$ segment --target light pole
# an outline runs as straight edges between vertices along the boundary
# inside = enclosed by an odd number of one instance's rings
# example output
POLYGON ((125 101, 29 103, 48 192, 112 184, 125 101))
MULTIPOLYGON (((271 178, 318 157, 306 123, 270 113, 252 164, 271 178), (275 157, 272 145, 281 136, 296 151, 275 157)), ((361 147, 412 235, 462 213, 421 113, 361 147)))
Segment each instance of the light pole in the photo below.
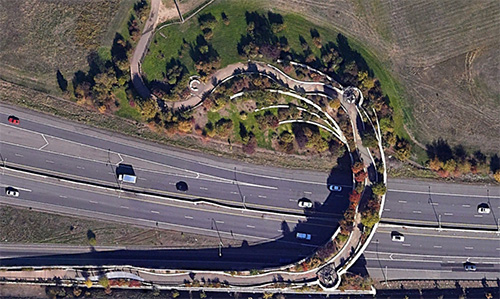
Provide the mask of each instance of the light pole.
POLYGON ((212 230, 215 225, 215 227, 219 238, 219 242, 218 249, 219 249, 218 253, 219 257, 222 257, 222 251, 223 243, 221 238, 220 233, 218 229, 217 224, 214 218, 212 218, 212 225, 213 223, 212 230))

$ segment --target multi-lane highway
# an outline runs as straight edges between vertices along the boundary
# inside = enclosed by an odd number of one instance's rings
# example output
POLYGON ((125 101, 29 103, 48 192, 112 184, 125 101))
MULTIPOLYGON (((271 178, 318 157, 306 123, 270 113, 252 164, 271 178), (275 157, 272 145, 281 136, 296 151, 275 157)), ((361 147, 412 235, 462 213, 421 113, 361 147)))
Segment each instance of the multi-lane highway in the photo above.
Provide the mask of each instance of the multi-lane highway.
MULTIPOLYGON (((1 175, 0 185, 13 186, 20 190, 19 198, 6 197, 4 191, 0 195, 1 202, 59 212, 144 225, 171 228, 215 236, 229 237, 261 244, 256 247, 250 246, 253 266, 268 266, 299 259, 326 240, 336 228, 338 218, 347 204, 347 195, 351 187, 350 173, 332 176, 323 172, 301 171, 252 165, 135 140, 116 134, 107 134, 84 126, 1 106, 0 119, 5 120, 11 113, 21 118, 21 124, 16 126, 0 121, 0 154, 7 167, 1 175), (116 168, 119 163, 132 165, 138 178, 136 184, 119 184, 116 179, 116 168), (297 207, 297 200, 305 197, 316 203, 314 215, 297 207), (304 242, 296 239, 292 231, 311 233, 313 237, 311 241, 304 242), (338 184, 344 187, 342 192, 328 192, 327 184, 338 184), (175 184, 180 181, 186 182, 190 188, 185 193, 177 190, 175 184), (203 204, 194 205, 192 201, 200 199, 223 205, 218 206, 203 204), (11 168, 18 168, 30 172, 47 173, 47 177, 30 175, 11 168), (81 181, 100 186, 91 186, 74 181, 81 181), (264 246, 276 246, 271 249, 264 246)), ((368 271, 375 277, 382 277, 383 272, 392 279, 398 277, 416 278, 429 271, 440 277, 453 277, 463 275, 463 261, 469 257, 478 264, 478 273, 489 273, 498 265, 493 258, 499 255, 498 235, 493 232, 483 232, 485 237, 475 238, 478 234, 455 233, 454 237, 448 236, 446 228, 454 228, 497 231, 500 211, 500 188, 492 186, 463 185, 409 180, 390 180, 382 218, 382 222, 408 226, 396 228, 405 232, 405 243, 393 243, 386 225, 380 229, 365 253, 368 271), (476 206, 481 203, 488 203, 491 208, 490 214, 479 214, 476 206), (449 253, 455 258, 444 261, 444 256, 449 253), (422 226, 428 229, 409 228, 409 226, 422 226), (445 229, 440 231, 428 230, 432 227, 445 229)), ((173 256, 196 268, 209 258, 202 252, 191 251, 191 255, 173 256)), ((247 255, 246 249, 233 249, 226 263, 234 263, 247 255)), ((65 259, 59 254, 72 253, 63 250, 41 260, 47 262, 65 259)), ((143 251, 137 251, 128 257, 148 260, 143 251)), ((33 251, 21 248, 17 257, 34 255, 33 251)), ((13 250, 2 248, 2 257, 12 258, 13 250)), ((167 258, 164 264, 174 266, 183 264, 167 258)), ((121 251, 113 262, 127 257, 127 251, 121 251)), ((89 257, 87 253, 78 254, 81 263, 89 257)), ((24 259, 9 259, 9 263, 21 263, 24 259)), ((161 257, 169 252, 164 252, 151 255, 161 257)), ((218 250, 210 250, 206 254, 212 255, 218 250)), ((155 266, 162 266, 153 258, 155 266)), ((41 250, 39 255, 46 255, 46 251, 41 250)), ((98 260, 103 256, 91 256, 98 260)))
POLYGON ((500 236, 495 232, 482 232, 452 229, 412 228, 399 225, 387 225, 381 224, 371 243, 364 252, 364 257, 354 266, 353 270, 363 271, 366 267, 371 277, 390 280, 410 278, 417 279, 456 279, 461 278, 480 279, 485 277, 489 279, 498 279, 500 275, 500 236), (404 242, 396 242, 391 240, 391 236, 395 231, 404 235, 404 242), (467 262, 475 264, 477 268, 475 272, 465 270, 463 264, 467 262))
POLYGON ((465 228, 497 230, 500 217, 500 188, 496 186, 484 186, 468 184, 457 184, 402 180, 390 180, 388 186, 389 190, 383 213, 383 220, 387 222, 424 226, 465 228), (481 214, 477 212, 478 204, 488 204, 492 211, 488 214, 481 214))

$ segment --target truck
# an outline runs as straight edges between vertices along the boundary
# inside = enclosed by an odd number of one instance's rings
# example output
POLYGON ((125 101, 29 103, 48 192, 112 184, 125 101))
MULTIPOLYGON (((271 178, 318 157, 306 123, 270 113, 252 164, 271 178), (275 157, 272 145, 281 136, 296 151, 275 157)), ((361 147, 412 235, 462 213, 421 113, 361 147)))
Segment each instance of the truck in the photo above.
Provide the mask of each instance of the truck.
POLYGON ((118 176, 118 180, 121 181, 129 183, 135 184, 136 182, 137 177, 135 175, 127 174, 119 174, 118 176))

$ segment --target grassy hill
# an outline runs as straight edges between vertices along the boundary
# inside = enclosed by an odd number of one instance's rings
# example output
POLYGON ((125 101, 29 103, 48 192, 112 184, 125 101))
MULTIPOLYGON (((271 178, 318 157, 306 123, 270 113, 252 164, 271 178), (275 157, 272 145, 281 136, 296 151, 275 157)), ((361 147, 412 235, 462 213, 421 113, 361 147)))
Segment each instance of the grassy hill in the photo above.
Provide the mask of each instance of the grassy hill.
POLYGON ((500 40, 497 35, 500 30, 500 2, 492 0, 475 1, 455 0, 429 1, 423 0, 406 1, 390 0, 357 1, 351 0, 325 2, 320 0, 278 0, 267 3, 271 8, 296 12, 312 21, 325 26, 332 26, 358 42, 368 52, 372 53, 390 73, 388 80, 383 80, 382 74, 377 74, 385 84, 384 89, 390 95, 393 106, 401 108, 399 112, 410 132, 419 141, 424 144, 441 137, 453 145, 460 144, 472 148, 479 148, 488 152, 497 152, 500 145, 498 134, 500 130, 500 86, 497 81, 500 76, 500 40))
POLYGON ((51 1, 37 0, 0 1, 0 68, 0 78, 51 93, 60 93, 55 75, 58 69, 70 81, 75 71, 88 69, 87 56, 92 51, 97 51, 101 47, 110 47, 114 37, 115 32, 125 25, 134 1, 130 0, 107 0, 77 1, 57 0, 51 1))

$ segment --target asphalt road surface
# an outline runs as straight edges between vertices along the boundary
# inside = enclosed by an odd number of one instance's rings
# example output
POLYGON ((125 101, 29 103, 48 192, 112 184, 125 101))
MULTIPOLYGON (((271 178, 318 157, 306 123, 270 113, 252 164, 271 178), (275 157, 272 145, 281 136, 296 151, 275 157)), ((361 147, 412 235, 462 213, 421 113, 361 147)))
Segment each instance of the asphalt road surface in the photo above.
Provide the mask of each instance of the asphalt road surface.
POLYGON ((480 279, 485 277, 489 279, 496 279, 500 277, 500 236, 495 232, 482 232, 451 229, 411 228, 402 226, 382 224, 377 231, 362 257, 354 266, 353 270, 361 271, 366 268, 371 277, 390 280, 399 279, 454 279, 461 278, 480 279), (391 241, 391 236, 395 231, 405 236, 404 242, 391 241), (466 262, 474 263, 477 268, 476 272, 465 271, 464 266, 466 262))
MULTIPOLYGON (((302 171, 252 165, 130 139, 116 134, 105 134, 86 127, 31 113, 14 110, 1 106, 0 118, 0 155, 5 164, 33 171, 41 171, 70 179, 83 179, 88 182, 116 188, 120 186, 116 179, 116 168, 119 163, 131 164, 138 178, 136 185, 120 185, 125 189, 138 192, 121 192, 58 180, 50 177, 30 176, 7 169, 1 176, 1 186, 15 186, 22 192, 19 198, 8 198, 3 191, 0 197, 1 202, 41 209, 150 226, 172 228, 215 236, 220 234, 269 246, 296 246, 301 249, 281 256, 282 261, 295 260, 328 238, 336 227, 338 217, 347 203, 347 195, 351 186, 350 175, 334 176, 320 172, 302 171), (240 210, 193 205, 189 200, 206 199, 225 204, 241 204, 240 210), (316 213, 312 215, 297 207, 297 199, 307 197, 316 203, 316 213), (312 242, 301 242, 294 237, 293 230, 313 234, 312 242), (12 114, 21 118, 21 124, 17 127, 7 123, 7 117, 12 114), (344 186, 342 193, 329 192, 326 187, 331 183, 344 186), (177 191, 174 184, 184 180, 190 188, 185 192, 177 191), (251 212, 251 208, 266 208, 282 214, 251 212), (154 192, 154 196, 140 195, 141 191, 154 192)), ((404 180, 390 180, 382 221, 402 224, 435 227, 452 227, 497 230, 500 211, 500 187, 463 185, 404 180), (477 214, 478 203, 489 203, 491 214, 477 214)), ((379 231, 366 251, 367 270, 376 277, 390 269, 401 277, 415 277, 428 272, 437 277, 464 277, 463 262, 467 257, 478 258, 478 272, 466 274, 472 277, 486 273, 498 273, 498 260, 488 261, 487 257, 499 257, 498 235, 492 233, 483 238, 466 237, 468 243, 460 241, 462 237, 441 236, 446 230, 440 232, 407 228, 405 243, 395 245, 390 239, 390 231, 379 231), (410 254, 427 258, 421 262, 415 262, 404 254, 410 254), (453 262, 443 259, 457 251, 453 262), (427 260, 430 254, 444 260, 427 260)), ((260 253, 262 259, 250 259, 254 265, 275 265, 277 254, 272 258, 264 253, 267 248, 260 253)), ((246 251, 234 252, 233 263, 245 257, 246 251)), ((55 262, 63 256, 57 254, 42 260, 55 262)), ((130 254, 142 259, 144 251, 130 254)), ((88 253, 81 253, 81 261, 89 258, 88 253)), ((9 263, 25 261, 21 258, 14 258, 9 263)), ((199 266, 195 260, 192 267, 199 266)))
MULTIPOLYGON (((332 178, 328 174, 250 165, 229 160, 211 159, 197 153, 188 153, 141 142, 129 140, 123 137, 105 135, 94 131, 49 119, 33 117, 15 111, 21 118, 21 125, 15 126, 4 123, 0 124, 1 155, 7 164, 89 182, 118 186, 116 168, 119 163, 132 165, 138 179, 136 184, 127 186, 139 190, 154 190, 188 198, 204 198, 221 202, 232 203, 282 211, 303 212, 297 205, 298 200, 305 197, 320 205, 329 199, 330 208, 323 207, 324 212, 339 215, 347 203, 347 195, 352 185, 349 172, 332 178), (327 188, 327 183, 333 183, 343 186, 344 191, 331 193, 327 188), (188 192, 178 192, 175 186, 180 180, 188 183, 188 192)), ((5 118, 14 112, 6 111, 0 118, 5 118)))
POLYGON ((448 227, 497 230, 500 217, 500 188, 496 186, 482 186, 474 185, 441 183, 420 181, 398 180, 390 180, 388 184, 388 192, 382 216, 383 221, 404 224, 410 224, 422 226, 448 227), (488 204, 492 211, 488 214, 480 214, 477 210, 478 205, 484 203, 488 204))
POLYGON ((295 216, 226 208, 203 204, 195 204, 160 196, 152 196, 88 186, 46 177, 32 175, 7 169, 0 175, 2 187, 12 186, 18 189, 20 194, 18 198, 6 196, 4 187, 1 191, 0 202, 20 206, 31 207, 36 209, 101 219, 120 221, 132 224, 154 227, 175 229, 214 236, 220 235, 225 238, 234 238, 252 243, 257 242, 269 242, 277 240, 281 242, 303 244, 308 247, 320 244, 330 237, 337 225, 337 219, 313 216, 295 216), (312 234, 312 240, 305 242, 298 240, 294 237, 294 231, 298 231, 312 234))

